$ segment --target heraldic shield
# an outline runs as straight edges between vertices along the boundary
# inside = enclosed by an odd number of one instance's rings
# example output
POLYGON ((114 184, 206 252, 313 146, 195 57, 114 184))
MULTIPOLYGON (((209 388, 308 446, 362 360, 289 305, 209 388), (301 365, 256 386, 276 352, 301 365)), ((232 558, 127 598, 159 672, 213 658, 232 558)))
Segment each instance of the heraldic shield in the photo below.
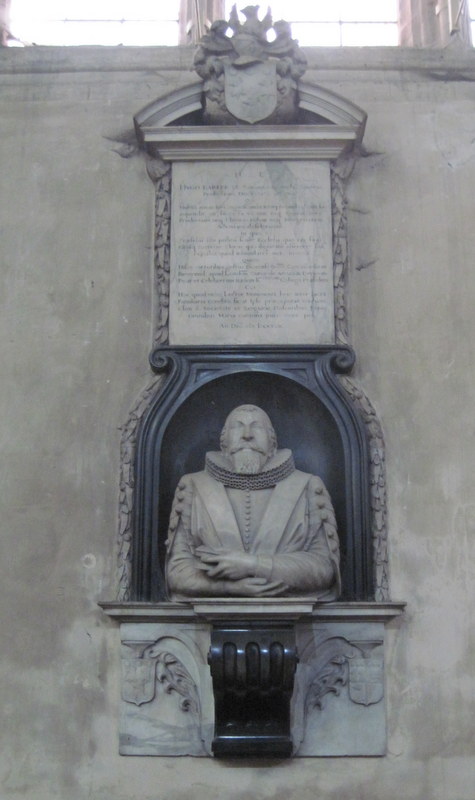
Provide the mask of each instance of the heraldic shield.
POLYGON ((225 64, 225 104, 230 113, 238 119, 251 123, 259 122, 271 115, 277 106, 277 94, 276 65, 275 61, 268 61, 250 64, 245 67, 237 67, 230 64, 225 64))
POLYGON ((349 661, 349 694, 352 701, 358 704, 368 706, 379 702, 383 697, 384 692, 383 663, 383 658, 363 658, 354 658, 349 661))
POLYGON ((135 658, 122 659, 123 681, 122 697, 124 701, 138 705, 152 701, 155 695, 155 677, 156 659, 144 658, 135 658))

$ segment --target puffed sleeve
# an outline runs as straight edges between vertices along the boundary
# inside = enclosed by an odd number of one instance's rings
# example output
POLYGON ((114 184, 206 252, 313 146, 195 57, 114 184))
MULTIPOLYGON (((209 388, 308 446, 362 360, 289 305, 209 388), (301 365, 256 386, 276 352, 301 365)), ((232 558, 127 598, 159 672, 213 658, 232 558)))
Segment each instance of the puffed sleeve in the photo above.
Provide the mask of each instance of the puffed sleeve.
POLYGON ((201 567, 201 561, 195 557, 194 552, 196 543, 192 531, 192 518, 194 495, 192 475, 185 475, 180 481, 176 490, 171 511, 167 542, 166 578, 169 597, 173 600, 184 600, 194 596, 215 596, 225 594, 225 584, 221 581, 210 579, 201 567))
POLYGON ((339 565, 339 543, 335 515, 330 497, 321 479, 316 476, 310 476, 304 493, 297 504, 292 518, 288 526, 287 536, 283 536, 283 544, 272 558, 271 580, 283 581, 289 588, 288 593, 316 595, 319 599, 332 600, 339 596, 341 589, 339 565))

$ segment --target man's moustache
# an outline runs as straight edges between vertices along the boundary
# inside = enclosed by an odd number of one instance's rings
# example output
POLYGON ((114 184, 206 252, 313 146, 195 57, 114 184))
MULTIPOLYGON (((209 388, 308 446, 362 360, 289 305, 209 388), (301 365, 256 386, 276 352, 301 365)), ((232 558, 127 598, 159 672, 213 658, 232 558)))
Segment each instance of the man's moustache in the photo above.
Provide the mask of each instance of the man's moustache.
POLYGON ((266 455, 266 451, 265 451, 260 448, 250 445, 243 445, 245 446, 240 446, 230 450, 230 454, 232 455, 243 450, 251 450, 259 453, 263 455, 266 455))

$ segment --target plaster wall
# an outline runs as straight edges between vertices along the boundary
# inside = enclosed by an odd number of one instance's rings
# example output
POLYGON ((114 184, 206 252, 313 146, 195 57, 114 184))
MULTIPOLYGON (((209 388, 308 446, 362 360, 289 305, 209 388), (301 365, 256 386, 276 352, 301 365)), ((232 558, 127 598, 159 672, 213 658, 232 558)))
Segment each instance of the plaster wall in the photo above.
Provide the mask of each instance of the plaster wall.
POLYGON ((1 305, 2 380, 0 384, 3 510, 1 517, 1 698, 0 800, 163 800, 204 799, 307 800, 473 800, 475 793, 475 664, 474 613, 475 533, 474 316, 475 52, 308 49, 310 66, 305 78, 344 95, 369 113, 363 156, 358 162, 349 185, 350 329, 358 360, 356 371, 383 422, 387 446, 392 597, 409 601, 404 619, 390 624, 387 653, 388 755, 382 758, 329 759, 227 764, 207 759, 124 757, 117 755, 119 629, 96 606, 97 599, 113 599, 120 429, 135 399, 149 380, 153 214, 153 189, 142 159, 130 145, 133 114, 158 96, 194 80, 189 49, 34 48, 1 51, 1 305))

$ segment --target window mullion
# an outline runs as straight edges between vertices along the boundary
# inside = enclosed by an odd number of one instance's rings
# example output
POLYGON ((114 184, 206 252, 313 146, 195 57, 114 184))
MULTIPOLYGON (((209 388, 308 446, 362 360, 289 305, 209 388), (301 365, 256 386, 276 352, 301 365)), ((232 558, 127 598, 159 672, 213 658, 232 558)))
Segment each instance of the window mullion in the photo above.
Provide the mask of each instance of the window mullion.
POLYGON ((180 0, 179 23, 179 44, 197 44, 201 38, 214 20, 223 19, 225 15, 225 0, 180 0))

